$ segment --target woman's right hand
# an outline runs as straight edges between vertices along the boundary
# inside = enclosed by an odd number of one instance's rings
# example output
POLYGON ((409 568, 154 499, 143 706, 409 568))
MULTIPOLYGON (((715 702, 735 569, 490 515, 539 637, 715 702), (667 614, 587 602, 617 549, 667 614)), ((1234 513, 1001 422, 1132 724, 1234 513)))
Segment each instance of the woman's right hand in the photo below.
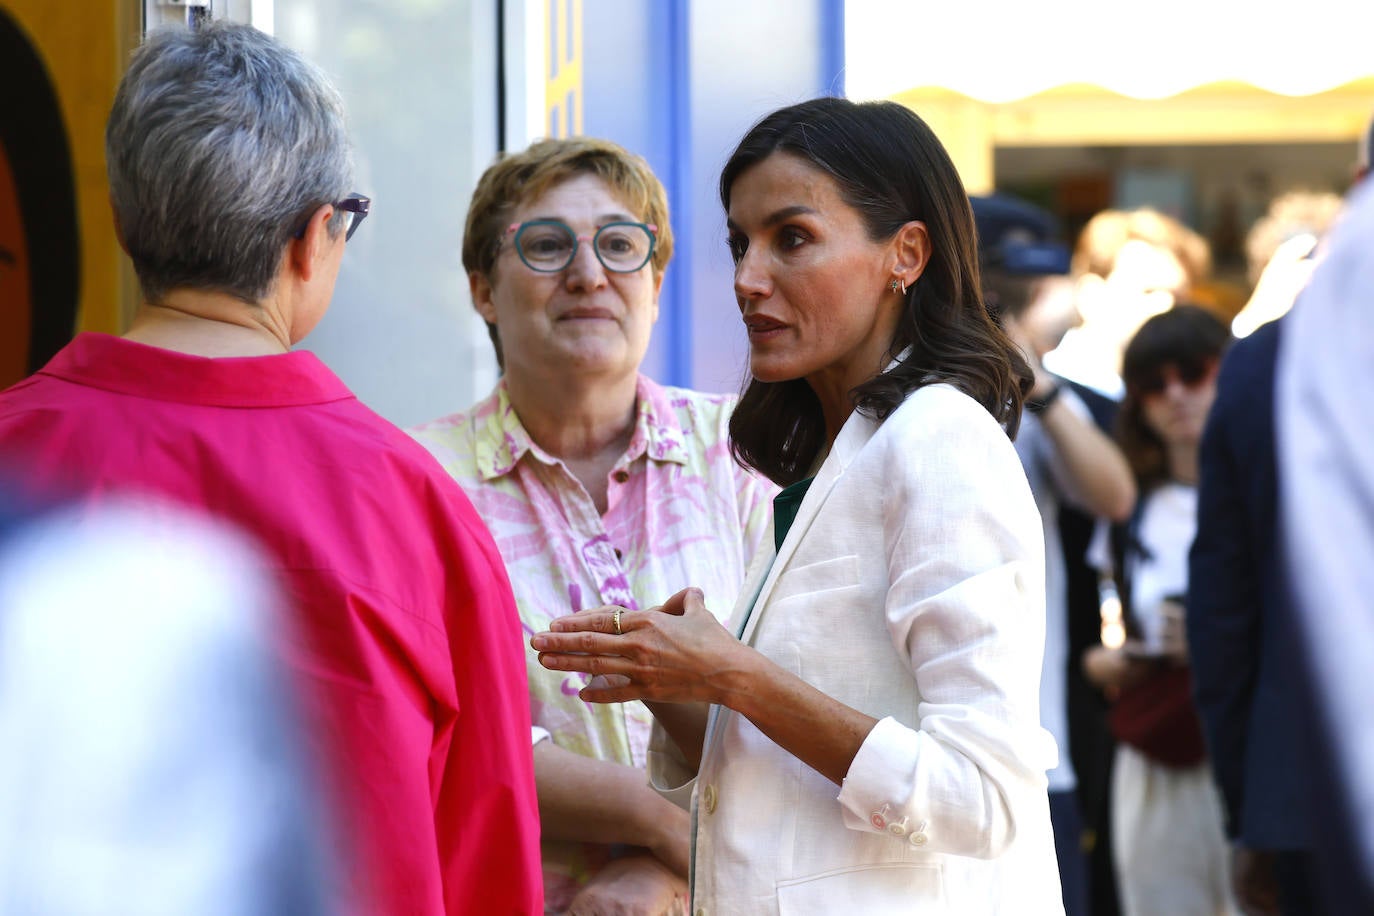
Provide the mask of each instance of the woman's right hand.
POLYGON ((595 676, 579 695, 584 701, 606 703, 640 700, 673 703, 721 703, 722 689, 754 656, 705 607, 701 591, 691 587, 672 596, 662 606, 643 611, 603 608, 585 611, 553 620, 550 631, 537 634, 530 641, 544 667, 560 671, 577 671, 595 676), (615 630, 618 611, 620 632, 615 630))

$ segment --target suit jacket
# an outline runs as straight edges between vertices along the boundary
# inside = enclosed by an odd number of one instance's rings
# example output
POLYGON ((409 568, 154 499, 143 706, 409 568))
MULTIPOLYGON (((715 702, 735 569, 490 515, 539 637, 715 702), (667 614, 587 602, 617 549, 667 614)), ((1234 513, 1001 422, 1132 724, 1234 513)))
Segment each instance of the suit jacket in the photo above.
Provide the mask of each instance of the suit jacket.
POLYGON ((919 388, 881 424, 856 412, 848 419, 816 477, 776 558, 764 556, 736 606, 745 642, 825 693, 880 720, 858 751, 841 789, 775 744, 744 717, 716 707, 712 713, 699 775, 689 772, 669 740, 659 732, 650 751, 650 775, 661 790, 694 791, 693 912, 730 914, 863 913, 1063 914, 1047 801, 1045 771, 1056 761, 1053 740, 1038 724, 1038 682, 1044 635, 1043 545, 1040 522, 1016 453, 1003 431, 980 405, 946 384, 919 388))
POLYGON ((1307 846, 1303 717, 1294 684, 1297 674, 1277 530, 1277 493, 1274 426, 1275 367, 1282 323, 1274 321, 1230 347, 1218 379, 1218 390, 1201 445, 1197 535, 1190 556, 1187 626, 1196 700, 1204 726, 1212 766, 1225 803, 1228 834, 1258 848, 1295 849, 1307 846))

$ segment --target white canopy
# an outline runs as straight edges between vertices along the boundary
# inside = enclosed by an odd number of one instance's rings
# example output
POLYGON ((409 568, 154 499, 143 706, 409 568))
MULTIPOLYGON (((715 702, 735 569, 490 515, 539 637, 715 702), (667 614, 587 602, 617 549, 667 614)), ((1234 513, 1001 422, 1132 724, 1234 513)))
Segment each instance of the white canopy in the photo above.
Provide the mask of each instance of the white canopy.
POLYGON ((1063 85, 1088 83, 1135 99, 1159 99, 1217 81, 1241 81, 1278 94, 1297 96, 1325 91, 1374 74, 1374 2, 1367 0, 1027 0, 850 0, 845 5, 846 92, 853 99, 886 98, 913 88, 940 87, 986 102, 1008 102, 1063 85))

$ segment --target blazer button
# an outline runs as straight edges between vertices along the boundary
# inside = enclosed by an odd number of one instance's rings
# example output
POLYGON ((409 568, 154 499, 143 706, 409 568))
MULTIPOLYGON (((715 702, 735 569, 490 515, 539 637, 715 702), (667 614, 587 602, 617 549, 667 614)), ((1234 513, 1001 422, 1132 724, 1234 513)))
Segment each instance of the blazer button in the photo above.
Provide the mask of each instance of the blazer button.
POLYGON ((925 846, 928 842, 928 837, 925 832, 929 822, 923 820, 910 834, 908 838, 911 845, 918 847, 925 846))
POLYGON ((717 795, 715 787, 711 784, 707 784, 703 792, 703 804, 707 814, 712 814, 716 808, 717 800, 717 795))

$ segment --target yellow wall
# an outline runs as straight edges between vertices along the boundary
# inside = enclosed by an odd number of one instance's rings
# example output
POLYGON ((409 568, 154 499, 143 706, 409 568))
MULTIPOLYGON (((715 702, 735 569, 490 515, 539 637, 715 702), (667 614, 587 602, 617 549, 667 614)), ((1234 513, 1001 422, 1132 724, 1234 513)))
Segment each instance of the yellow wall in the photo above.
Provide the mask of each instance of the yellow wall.
POLYGON ((1124 146, 1154 144, 1175 145, 1354 141, 1368 124, 1374 109, 1374 78, 1366 78, 1323 93, 1300 97, 1279 96, 1242 83, 1216 83, 1160 100, 1132 100, 1093 86, 1066 86, 1009 103, 991 104, 943 89, 913 89, 893 98, 920 113, 946 145, 970 193, 987 193, 994 189, 993 158, 996 146, 1124 146))
POLYGON ((122 330, 124 311, 129 308, 130 270, 114 236, 109 207, 103 151, 104 125, 127 54, 137 43, 141 19, 141 4, 136 0, 78 0, 69 3, 50 0, 0 0, 0 6, 20 25, 45 62, 61 106, 73 160, 81 251, 81 281, 78 316, 78 329, 111 332, 122 330))

